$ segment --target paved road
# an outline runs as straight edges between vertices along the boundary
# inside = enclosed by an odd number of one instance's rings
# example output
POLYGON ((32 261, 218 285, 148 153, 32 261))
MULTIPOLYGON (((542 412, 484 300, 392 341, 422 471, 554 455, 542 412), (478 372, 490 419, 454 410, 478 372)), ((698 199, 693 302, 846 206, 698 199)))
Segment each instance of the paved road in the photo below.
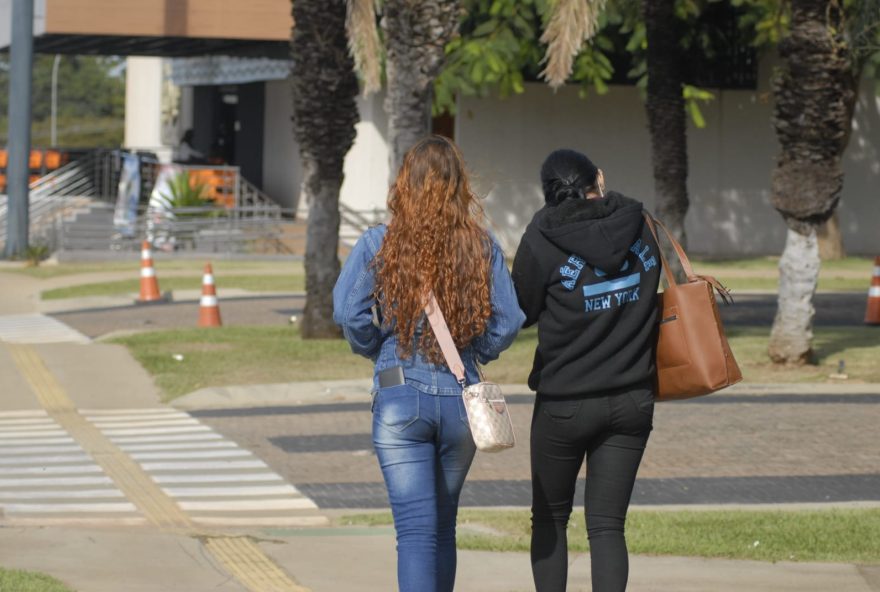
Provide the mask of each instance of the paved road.
MULTIPOLYGON (((116 331, 143 328, 175 328, 196 325, 198 318, 198 302, 179 302, 177 303, 90 309, 55 313, 51 315, 92 338, 116 331)), ((305 302, 303 295, 280 295, 251 298, 220 299, 221 313, 225 325, 275 325, 287 323, 291 315, 300 315, 305 302)), ((846 293, 823 294, 816 295, 815 303, 817 310, 815 325, 863 325, 866 296, 862 294, 846 293)), ((737 295, 736 304, 729 306, 721 305, 720 310, 724 323, 730 325, 771 326, 776 308, 776 300, 773 295, 737 295)))
MULTIPOLYGON (((113 332, 137 329, 165 329, 197 326, 199 301, 191 301, 139 306, 128 306, 90 309, 56 313, 50 315, 92 338, 113 332)), ((221 299, 220 305, 223 322, 225 326, 248 325, 276 325, 288 323, 291 316, 301 314, 305 303, 304 295, 279 295, 250 298, 221 299)))
MULTIPOLYGON (((639 476, 633 502, 641 505, 803 503, 846 502, 860 500, 880 501, 880 441, 875 436, 880 393, 843 395, 822 394, 798 395, 794 386, 791 395, 718 395, 688 402, 658 405, 653 434, 639 476)), ((279 407, 191 411, 192 415, 254 452, 323 508, 387 507, 381 475, 371 449, 369 404, 365 402, 279 407)), ((462 503, 467 506, 527 506, 530 502, 528 439, 532 397, 524 394, 509 397, 520 443, 514 450, 495 455, 479 453, 463 492, 462 503)))

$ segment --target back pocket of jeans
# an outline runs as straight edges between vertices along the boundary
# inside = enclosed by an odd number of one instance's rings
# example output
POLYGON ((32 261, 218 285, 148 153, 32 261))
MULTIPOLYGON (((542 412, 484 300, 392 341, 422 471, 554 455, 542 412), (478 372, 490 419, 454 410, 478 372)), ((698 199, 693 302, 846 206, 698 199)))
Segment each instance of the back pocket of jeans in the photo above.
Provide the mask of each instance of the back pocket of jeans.
POLYGON ((653 417, 654 412, 655 398, 653 390, 643 389, 628 391, 627 394, 637 410, 646 415, 653 417))
POLYGON ((583 401, 581 400, 567 400, 565 401, 545 401, 541 403, 543 413, 552 420, 556 422, 565 422, 571 420, 579 411, 583 401))
POLYGON ((395 431, 402 431, 414 423, 419 417, 419 392, 405 384, 380 389, 375 397, 373 412, 376 419, 384 426, 395 431))

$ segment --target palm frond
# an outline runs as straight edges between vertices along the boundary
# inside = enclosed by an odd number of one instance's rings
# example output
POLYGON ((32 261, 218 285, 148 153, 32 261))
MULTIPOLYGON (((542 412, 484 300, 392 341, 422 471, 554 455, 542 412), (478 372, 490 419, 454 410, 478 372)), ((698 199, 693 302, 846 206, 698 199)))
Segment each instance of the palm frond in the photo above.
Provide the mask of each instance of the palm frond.
POLYGON ((363 91, 364 96, 381 89, 381 75, 380 71, 381 57, 381 49, 376 20, 375 0, 348 0, 346 24, 350 51, 355 63, 355 67, 363 79, 363 91))
POLYGON ((598 18, 607 0, 557 0, 552 4, 546 26, 540 41, 548 46, 542 63, 547 63, 545 68, 540 75, 555 89, 562 85, 571 74, 575 57, 585 42, 594 36, 598 28, 598 18))

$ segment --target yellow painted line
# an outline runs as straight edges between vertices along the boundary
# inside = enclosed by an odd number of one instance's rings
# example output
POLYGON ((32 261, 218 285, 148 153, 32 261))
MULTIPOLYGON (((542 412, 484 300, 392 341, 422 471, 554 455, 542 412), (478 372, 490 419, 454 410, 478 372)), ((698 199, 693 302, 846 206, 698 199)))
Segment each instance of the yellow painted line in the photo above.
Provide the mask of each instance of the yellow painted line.
POLYGON ((55 421, 71 435, 74 439, 96 462, 130 501, 135 504, 152 524, 164 529, 186 529, 192 527, 192 522, 176 503, 159 488, 140 466, 114 444, 93 425, 79 414, 71 400, 32 347, 24 345, 7 345, 12 357, 24 378, 28 382, 41 405, 55 421))
POLYGON ((254 592, 311 592, 306 588, 302 587, 288 577, 271 559, 267 557, 255 542, 248 538, 240 537, 205 538, 204 545, 216 558, 222 562, 228 571, 250 590, 254 592))
MULTIPOLYGON (((191 519, 150 477, 142 468, 77 411, 72 401, 31 346, 6 344, 7 348, 20 372, 30 386, 40 404, 47 412, 96 462, 129 500, 139 508, 147 520, 164 531, 184 532, 192 536, 197 536, 191 519)), ((203 544, 227 570, 251 592, 311 592, 292 581, 251 539, 239 537, 221 537, 204 538, 203 544)))

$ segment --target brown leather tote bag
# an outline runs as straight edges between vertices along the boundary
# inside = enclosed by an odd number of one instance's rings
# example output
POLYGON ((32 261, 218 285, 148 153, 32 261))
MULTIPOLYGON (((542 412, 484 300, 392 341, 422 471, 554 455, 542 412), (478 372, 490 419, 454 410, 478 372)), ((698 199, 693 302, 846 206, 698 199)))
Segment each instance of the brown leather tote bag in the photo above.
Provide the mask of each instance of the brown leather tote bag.
POLYGON ((655 224, 665 232, 679 257, 687 279, 687 283, 677 284, 661 250, 661 259, 669 286, 659 296, 659 337, 657 349, 657 401, 685 399, 710 394, 742 380, 742 374, 730 348, 721 323, 715 296, 716 289, 726 303, 732 302, 729 291, 713 277, 696 275, 684 250, 664 225, 645 212, 645 220, 659 246, 655 224))

